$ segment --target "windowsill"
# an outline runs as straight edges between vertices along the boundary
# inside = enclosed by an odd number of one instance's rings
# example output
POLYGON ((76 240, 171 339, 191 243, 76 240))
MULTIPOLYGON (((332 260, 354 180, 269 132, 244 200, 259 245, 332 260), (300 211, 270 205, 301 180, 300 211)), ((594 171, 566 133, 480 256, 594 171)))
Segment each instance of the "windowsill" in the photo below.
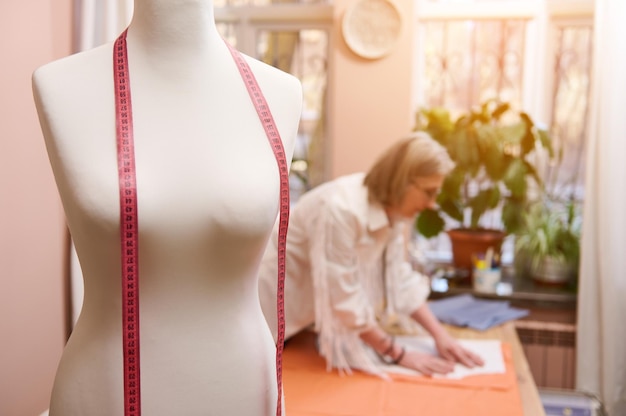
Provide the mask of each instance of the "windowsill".
POLYGON ((577 294, 574 288, 568 287, 553 286, 543 285, 535 282, 528 278, 517 276, 512 266, 503 267, 502 279, 497 288, 496 293, 487 293, 476 291, 468 282, 455 280, 455 276, 440 277, 436 277, 431 278, 431 293, 430 298, 433 299, 462 294, 471 294, 477 297, 504 300, 516 301, 516 303, 529 301, 535 303, 544 304, 569 309, 575 309, 577 302, 577 294))

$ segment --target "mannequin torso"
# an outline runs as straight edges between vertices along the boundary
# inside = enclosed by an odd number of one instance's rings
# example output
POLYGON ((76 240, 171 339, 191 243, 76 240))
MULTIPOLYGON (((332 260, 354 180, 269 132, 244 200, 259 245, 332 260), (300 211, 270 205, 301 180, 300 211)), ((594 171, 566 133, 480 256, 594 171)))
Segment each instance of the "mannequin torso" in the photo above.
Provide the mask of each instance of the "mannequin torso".
MULTIPOLYGON (((135 13, 127 36, 134 128, 139 215, 142 409, 146 415, 271 415, 276 409, 275 345, 259 306, 256 275, 258 266, 278 211, 279 177, 273 152, 230 53, 214 26, 211 1, 135 0, 135 13)), ((59 365, 51 402, 50 415, 123 415, 119 209, 114 92, 112 69, 112 43, 40 67, 33 76, 34 93, 48 152, 84 276, 85 290, 83 309, 59 365)), ((267 100, 284 143, 287 159, 291 160, 302 102, 300 83, 295 78, 255 60, 247 59, 267 100)))

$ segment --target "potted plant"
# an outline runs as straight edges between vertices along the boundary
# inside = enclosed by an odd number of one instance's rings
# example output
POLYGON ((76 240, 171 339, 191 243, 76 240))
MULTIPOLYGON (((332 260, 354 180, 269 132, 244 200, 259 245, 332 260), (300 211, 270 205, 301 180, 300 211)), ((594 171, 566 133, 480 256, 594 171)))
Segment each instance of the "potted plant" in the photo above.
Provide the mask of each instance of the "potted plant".
POLYGON ((576 281, 580 256, 581 219, 580 204, 572 199, 565 201, 554 200, 548 197, 532 206, 524 215, 525 225, 516 233, 515 250, 516 265, 521 274, 528 276, 540 283, 555 285, 567 285, 576 281))
POLYGON ((470 110, 454 119, 448 110, 443 108, 423 109, 417 112, 415 130, 427 132, 447 149, 456 166, 446 177, 437 200, 438 209, 426 210, 420 214, 416 222, 417 232, 427 238, 435 236, 445 230, 451 238, 454 267, 471 270, 471 255, 491 247, 498 251, 505 236, 518 231, 524 222, 523 213, 530 201, 533 190, 541 190, 542 182, 533 159, 539 151, 553 157, 552 143, 547 131, 538 127, 527 113, 512 110, 508 103, 503 103, 496 100, 488 100, 475 109, 470 110), (497 224, 486 227, 484 219, 487 213, 499 212, 497 224), (458 238, 467 243, 461 247, 456 243, 458 238), (473 242, 476 237, 480 242, 473 242))

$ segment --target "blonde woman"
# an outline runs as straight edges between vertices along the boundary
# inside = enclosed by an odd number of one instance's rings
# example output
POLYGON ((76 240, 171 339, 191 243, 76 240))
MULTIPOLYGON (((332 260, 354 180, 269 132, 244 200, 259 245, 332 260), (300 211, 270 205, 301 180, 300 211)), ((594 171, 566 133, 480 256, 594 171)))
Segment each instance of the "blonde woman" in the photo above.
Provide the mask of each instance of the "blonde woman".
MULTIPOLYGON (((287 242, 287 263, 285 289, 286 339, 312 324, 318 335, 320 353, 325 357, 328 367, 348 371, 353 368, 375 374, 383 374, 385 364, 393 363, 419 371, 427 375, 450 372, 457 361, 469 367, 483 364, 482 359, 464 348, 443 328, 426 303, 429 292, 428 278, 413 270, 407 259, 406 246, 407 229, 420 211, 433 206, 446 175, 454 166, 444 147, 422 131, 396 142, 383 153, 368 172, 347 175, 318 186, 302 196, 292 209, 287 242), (406 350, 394 340, 393 333, 412 332, 424 328, 434 338, 438 356, 406 350)), ((266 319, 276 337, 276 276, 277 236, 275 231, 264 256, 260 278, 260 299, 266 319)))

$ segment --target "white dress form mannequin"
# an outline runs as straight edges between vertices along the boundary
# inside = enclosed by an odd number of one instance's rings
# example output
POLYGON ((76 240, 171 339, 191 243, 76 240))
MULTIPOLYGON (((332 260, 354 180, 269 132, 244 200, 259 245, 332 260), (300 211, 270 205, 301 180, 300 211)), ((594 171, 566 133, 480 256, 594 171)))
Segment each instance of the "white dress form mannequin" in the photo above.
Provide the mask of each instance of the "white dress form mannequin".
MULTIPOLYGON (((274 341, 258 302, 257 269, 279 210, 279 176, 275 157, 234 61, 215 26, 211 0, 136 0, 127 38, 134 124, 139 223, 142 412, 151 416, 193 415, 248 416, 275 414, 277 397, 274 341)), ((50 63, 36 70, 33 76, 34 95, 48 152, 84 276, 85 293, 82 311, 59 364, 51 399, 50 416, 114 416, 124 414, 123 386, 119 209, 112 43, 50 63)), ((302 91, 298 79, 258 61, 246 57, 267 100, 284 143, 287 159, 291 160, 302 104, 302 91)))

